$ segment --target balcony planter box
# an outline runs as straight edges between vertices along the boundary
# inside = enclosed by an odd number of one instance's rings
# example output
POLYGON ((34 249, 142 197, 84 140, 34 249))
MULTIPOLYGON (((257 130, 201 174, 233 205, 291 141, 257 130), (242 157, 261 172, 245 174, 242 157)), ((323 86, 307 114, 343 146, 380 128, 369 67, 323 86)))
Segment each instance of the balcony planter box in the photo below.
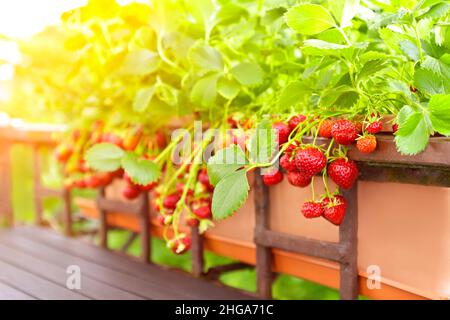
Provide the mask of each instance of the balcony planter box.
MULTIPOLYGON (((360 293, 372 298, 394 299, 411 298, 447 299, 450 295, 450 188, 435 186, 427 186, 427 181, 420 181, 425 185, 391 182, 377 182, 377 177, 362 177, 358 184, 358 271, 360 278, 360 293), (381 288, 370 290, 366 284, 370 265, 379 268, 381 275, 381 288)), ((310 220, 305 219, 300 212, 301 203, 311 198, 310 188, 303 189, 290 186, 286 179, 281 184, 270 188, 270 229, 278 232, 332 242, 338 241, 338 228, 322 218, 310 220)), ((205 234, 205 248, 218 254, 255 265, 255 246, 253 241, 255 222, 253 195, 251 191, 249 199, 242 208, 227 220, 219 222, 205 234)), ((273 270, 307 279, 331 287, 339 287, 339 265, 332 262, 273 249, 273 270)), ((352 158, 365 163, 392 163, 401 164, 405 161, 412 166, 427 165, 448 168, 449 155, 448 151, 449 143, 447 139, 435 138, 431 142, 426 152, 414 157, 403 157, 394 151, 392 139, 380 140, 379 152, 366 156, 350 151, 352 158), (385 156, 392 154, 391 158, 385 156)), ((109 215, 110 223, 138 231, 138 223, 135 218, 116 213, 109 215)), ((79 198, 78 203, 86 215, 97 216, 93 202, 79 198)), ((107 192, 108 196, 115 198, 120 197, 117 182, 107 192)), ((162 229, 152 218, 152 234, 161 235, 162 229)), ((316 194, 320 194, 323 188, 321 178, 315 178, 316 194)), ((450 176, 449 172, 434 178, 448 184, 450 176)), ((413 177, 404 177, 405 181, 413 177)))

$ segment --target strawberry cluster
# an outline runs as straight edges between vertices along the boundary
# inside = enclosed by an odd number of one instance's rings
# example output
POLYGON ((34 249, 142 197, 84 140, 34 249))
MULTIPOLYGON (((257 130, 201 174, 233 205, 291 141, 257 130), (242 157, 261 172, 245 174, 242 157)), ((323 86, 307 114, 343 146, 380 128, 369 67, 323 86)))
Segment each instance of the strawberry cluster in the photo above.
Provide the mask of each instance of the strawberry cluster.
MULTIPOLYGON (((284 151, 279 160, 280 165, 283 170, 272 171, 263 175, 263 180, 266 185, 271 186, 281 183, 286 172, 288 181, 292 186, 304 188, 310 185, 314 176, 321 174, 331 179, 340 189, 350 189, 357 179, 359 172, 355 162, 347 158, 340 148, 336 151, 334 156, 329 156, 329 150, 325 151, 322 147, 311 144, 302 144, 299 139, 288 139, 292 134, 292 130, 297 130, 306 119, 302 114, 291 118, 287 124, 276 122, 273 127, 278 132, 278 141, 284 151)), ((345 199, 337 193, 330 194, 326 185, 326 191, 319 201, 313 200, 305 202, 302 206, 301 211, 306 218, 312 218, 323 217, 335 225, 340 225, 345 215, 347 205, 345 199)), ((358 127, 354 122, 347 120, 340 120, 334 121, 330 119, 320 122, 316 129, 316 134, 323 137, 332 138, 339 145, 345 146, 354 143, 359 133, 358 127)))
MULTIPOLYGON (((192 227, 199 226, 201 229, 203 225, 207 227, 212 217, 211 205, 212 201, 212 195, 214 188, 210 183, 206 168, 201 168, 198 172, 194 189, 187 189, 184 199, 184 203, 179 204, 182 201, 185 190, 185 183, 190 167, 187 165, 185 174, 181 175, 180 180, 172 191, 166 191, 163 185, 157 187, 153 189, 151 194, 153 210, 158 213, 157 221, 160 225, 167 227, 172 224, 174 217, 174 213, 178 206, 182 205, 185 211, 185 222, 187 226, 192 227)), ((169 247, 175 254, 182 254, 189 250, 190 246, 190 238, 185 234, 181 234, 168 242, 169 247)))
MULTIPOLYGON (((123 174, 123 170, 118 170, 115 172, 97 172, 91 169, 85 161, 84 156, 85 151, 94 145, 100 143, 110 143, 115 145, 126 151, 133 152, 138 151, 141 157, 147 158, 165 148, 167 141, 166 136, 161 130, 151 134, 145 133, 142 125, 132 125, 128 126, 124 129, 114 131, 110 129, 106 129, 103 121, 99 120, 93 123, 89 128, 77 129, 56 148, 55 153, 55 157, 64 167, 65 179, 64 184, 67 189, 75 188, 86 189, 95 189, 107 186, 112 182, 114 178, 122 178, 123 174)), ((138 186, 129 182, 123 191, 124 198, 133 199, 137 197, 141 190, 145 190, 149 186, 138 186)), ((124 177, 126 181, 130 177, 124 177)))

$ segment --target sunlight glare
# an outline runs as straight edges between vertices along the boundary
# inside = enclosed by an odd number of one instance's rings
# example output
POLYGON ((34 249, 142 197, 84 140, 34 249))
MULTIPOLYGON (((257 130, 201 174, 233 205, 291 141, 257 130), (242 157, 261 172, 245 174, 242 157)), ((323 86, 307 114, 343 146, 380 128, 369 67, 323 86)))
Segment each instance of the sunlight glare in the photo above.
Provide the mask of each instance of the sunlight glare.
POLYGON ((86 4, 88 0, 10 0, 8 1, 0 1, 0 34, 13 38, 26 38, 40 32, 47 26, 59 23, 60 16, 63 12, 86 4))

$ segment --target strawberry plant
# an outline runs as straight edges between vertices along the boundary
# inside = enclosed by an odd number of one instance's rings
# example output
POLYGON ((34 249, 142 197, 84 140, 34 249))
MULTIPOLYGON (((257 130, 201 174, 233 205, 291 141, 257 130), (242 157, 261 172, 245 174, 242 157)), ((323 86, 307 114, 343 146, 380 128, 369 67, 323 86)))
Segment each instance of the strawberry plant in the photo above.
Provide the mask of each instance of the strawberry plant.
POLYGON ((66 61, 64 72, 52 72, 36 59, 31 47, 21 46, 30 57, 22 81, 33 83, 34 91, 51 109, 59 105, 73 128, 57 150, 57 157, 65 166, 68 187, 96 188, 110 184, 115 179, 124 179, 127 183, 122 195, 129 200, 135 198, 142 192, 151 192, 153 209, 159 213, 158 222, 174 232, 171 238, 166 234, 169 246, 177 253, 185 252, 190 245, 189 237, 178 228, 183 223, 205 230, 212 225, 211 219, 219 220, 232 216, 247 199, 250 187, 247 175, 257 169, 262 169, 264 183, 271 186, 281 183, 287 173, 287 181, 295 187, 314 187, 315 176, 321 175, 325 185, 325 193, 299 206, 304 217, 322 217, 339 226, 345 215, 346 203, 338 190, 351 188, 358 175, 357 166, 345 153, 352 144, 362 153, 377 152, 377 134, 393 135, 398 151, 406 155, 415 155, 426 150, 430 136, 450 134, 450 6, 447 1, 412 0, 384 1, 367 0, 311 1, 262 1, 158 0, 149 5, 138 3, 121 6, 116 3, 98 7, 98 1, 91 1, 85 6, 65 14, 57 34, 62 39, 66 61), (328 190, 328 177, 339 186, 336 190, 328 190))

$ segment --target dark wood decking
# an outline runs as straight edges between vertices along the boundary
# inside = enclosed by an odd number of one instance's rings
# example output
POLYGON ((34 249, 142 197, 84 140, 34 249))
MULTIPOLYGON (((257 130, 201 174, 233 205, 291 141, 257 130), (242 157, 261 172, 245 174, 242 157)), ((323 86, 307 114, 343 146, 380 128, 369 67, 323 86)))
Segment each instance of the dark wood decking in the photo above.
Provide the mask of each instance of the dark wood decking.
POLYGON ((172 299, 183 300, 206 299, 251 299, 252 297, 236 290, 215 284, 202 279, 196 279, 189 275, 175 270, 169 270, 153 265, 146 265, 130 258, 94 246, 77 239, 67 238, 47 229, 31 227, 18 227, 10 230, 0 229, 0 299, 172 299), (69 275, 66 271, 69 265, 78 265, 81 270, 81 290, 69 290, 66 286, 66 281, 69 275))

